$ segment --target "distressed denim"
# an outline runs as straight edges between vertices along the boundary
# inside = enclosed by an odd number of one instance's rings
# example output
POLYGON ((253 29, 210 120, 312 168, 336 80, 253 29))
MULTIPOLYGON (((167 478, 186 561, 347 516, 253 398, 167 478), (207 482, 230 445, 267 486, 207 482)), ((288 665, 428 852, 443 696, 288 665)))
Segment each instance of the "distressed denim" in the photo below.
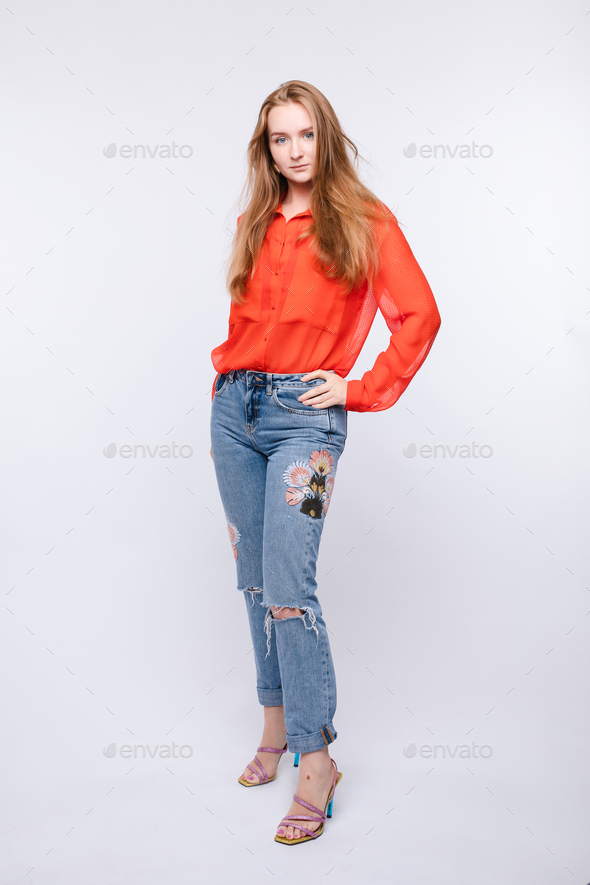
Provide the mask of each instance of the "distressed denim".
POLYGON ((244 592, 255 658, 258 701, 265 706, 284 706, 288 748, 293 753, 314 752, 333 742, 337 736, 333 721, 337 701, 336 680, 328 634, 317 593, 316 564, 320 541, 333 490, 338 461, 344 449, 347 433, 347 413, 342 404, 319 410, 297 399, 306 389, 325 383, 321 377, 302 383, 304 373, 280 374, 241 369, 221 374, 216 382, 211 408, 211 446, 219 490, 237 572, 237 590, 244 592), (274 618, 270 606, 300 608, 302 615, 274 618))

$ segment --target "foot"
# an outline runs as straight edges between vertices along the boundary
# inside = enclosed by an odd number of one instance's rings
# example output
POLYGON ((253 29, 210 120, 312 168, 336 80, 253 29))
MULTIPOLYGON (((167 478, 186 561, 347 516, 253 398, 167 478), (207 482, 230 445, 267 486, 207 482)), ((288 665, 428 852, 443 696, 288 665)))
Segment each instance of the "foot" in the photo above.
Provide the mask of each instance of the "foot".
MULTIPOLYGON (((269 779, 276 775, 278 764, 283 754, 260 751, 256 753, 265 770, 269 779)), ((286 730, 278 733, 268 734, 265 729, 259 746, 271 747, 281 749, 285 746, 286 740, 286 730)), ((258 774, 254 774, 250 769, 246 767, 242 776, 245 780, 254 785, 264 782, 264 778, 253 758, 249 763, 258 774)))
MULTIPOLYGON (((300 756, 299 777, 295 794, 305 801, 324 811, 325 807, 334 782, 335 768, 326 750, 311 754, 304 754, 300 756), (310 756, 321 757, 309 760, 310 756)), ((291 826, 285 823, 278 825, 277 834, 282 837, 289 839, 296 839, 308 834, 298 828, 298 820, 294 820, 291 826)), ((310 809, 293 800, 285 818, 294 813, 317 817, 310 809)), ((300 824, 308 830, 315 832, 323 821, 315 821, 301 820, 300 824)))

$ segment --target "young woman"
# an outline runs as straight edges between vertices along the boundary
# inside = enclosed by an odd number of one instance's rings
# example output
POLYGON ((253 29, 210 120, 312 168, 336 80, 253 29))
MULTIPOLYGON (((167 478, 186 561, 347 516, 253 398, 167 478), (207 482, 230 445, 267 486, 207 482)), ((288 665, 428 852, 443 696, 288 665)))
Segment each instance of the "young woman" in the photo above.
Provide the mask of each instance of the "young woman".
POLYGON ((227 280, 231 298, 228 338, 210 354, 217 373, 212 388, 211 451, 237 569, 237 584, 246 602, 255 658, 258 700, 265 710, 261 746, 238 780, 247 787, 274 781, 280 756, 288 749, 300 759, 297 789, 286 815, 278 826, 275 841, 296 845, 321 836, 341 774, 328 752, 337 735, 333 720, 337 701, 335 672, 315 579, 320 540, 347 434, 347 412, 386 410, 396 402, 426 358, 441 324, 432 291, 391 211, 359 181, 355 166, 359 151, 343 132, 332 106, 319 90, 300 80, 285 82, 263 102, 248 150, 247 209, 239 218, 227 280), (360 380, 344 380, 353 367, 379 307, 391 333, 390 343, 360 380))

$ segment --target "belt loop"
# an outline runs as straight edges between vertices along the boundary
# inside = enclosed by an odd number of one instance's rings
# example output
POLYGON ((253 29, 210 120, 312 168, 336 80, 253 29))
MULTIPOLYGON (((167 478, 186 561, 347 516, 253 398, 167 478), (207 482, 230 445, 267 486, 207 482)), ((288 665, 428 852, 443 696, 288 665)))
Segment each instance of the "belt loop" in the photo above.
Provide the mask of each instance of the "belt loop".
POLYGON ((271 394, 272 396, 272 373, 266 373, 266 394, 270 396, 271 394))

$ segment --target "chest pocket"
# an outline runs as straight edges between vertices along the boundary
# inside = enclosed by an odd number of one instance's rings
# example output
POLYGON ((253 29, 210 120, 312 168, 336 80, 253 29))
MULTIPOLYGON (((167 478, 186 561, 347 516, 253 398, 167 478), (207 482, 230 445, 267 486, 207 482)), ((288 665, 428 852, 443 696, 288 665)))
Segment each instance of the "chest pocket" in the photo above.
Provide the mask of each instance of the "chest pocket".
POLYGON ((279 318, 279 325, 303 324, 336 334, 339 329, 346 304, 347 297, 343 285, 327 278, 313 268, 314 255, 305 249, 301 249, 298 254, 291 280, 285 288, 286 296, 279 318))

